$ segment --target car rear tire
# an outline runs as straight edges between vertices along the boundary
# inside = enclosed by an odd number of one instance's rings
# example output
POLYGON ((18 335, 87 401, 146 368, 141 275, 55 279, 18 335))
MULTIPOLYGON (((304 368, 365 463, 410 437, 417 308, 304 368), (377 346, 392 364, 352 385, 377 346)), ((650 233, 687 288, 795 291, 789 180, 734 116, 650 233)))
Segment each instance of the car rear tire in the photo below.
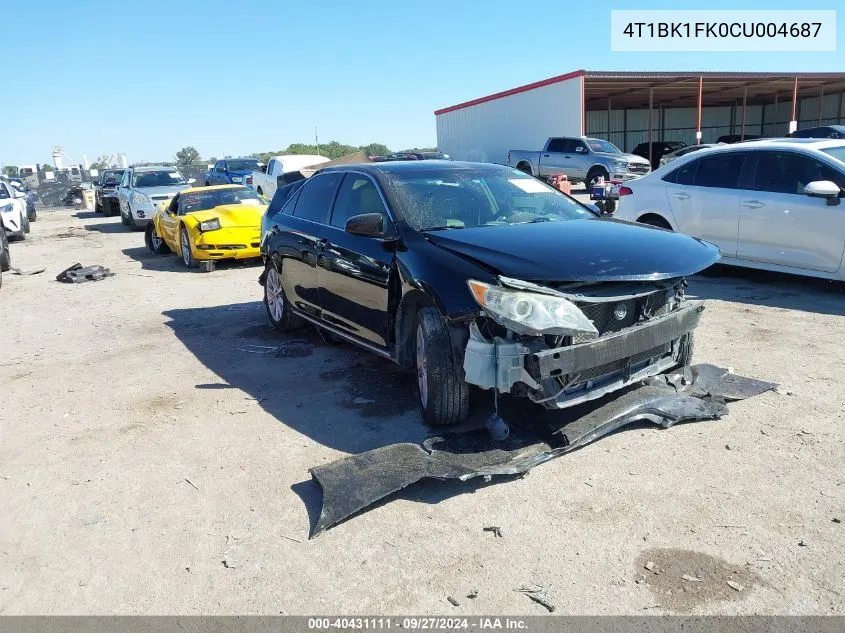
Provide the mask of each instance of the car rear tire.
MULTIPOLYGON (((125 226, 129 226, 129 220, 128 218, 124 213, 122 209, 120 211, 121 219, 121 223, 125 226)), ((131 211, 128 212, 131 214, 131 211)))
POLYGON ((0 255, 0 271, 10 271, 12 262, 8 239, 5 231, 0 225, 0 243, 2 243, 2 255, 0 255))
POLYGON ((162 238, 158 236, 154 224, 151 223, 145 230, 145 242, 150 253, 154 255, 161 255, 169 253, 170 249, 162 238))
POLYGON ((33 223, 37 221, 37 212, 34 208, 31 213, 31 214, 28 215, 29 221, 33 223))
POLYGON ((275 329, 284 332, 300 328, 304 325, 304 321, 292 313, 290 305, 285 295, 280 272, 272 261, 268 261, 265 269, 264 282, 264 303, 271 326, 275 329))
POLYGON ((260 195, 264 195, 263 191, 261 186, 258 186, 257 191, 258 194, 260 195))
POLYGON ((96 201, 95 204, 95 212, 98 213, 103 213, 103 211, 104 207, 100 201, 96 201))
POLYGON ((188 268, 195 268, 198 264, 192 253, 189 236, 186 228, 183 225, 180 229, 180 254, 184 265, 188 268))
POLYGON ((24 215, 23 217, 22 215, 22 229, 25 234, 26 234, 30 233, 31 227, 30 228, 30 223, 28 215, 24 215))
POLYGON ((436 308, 429 306, 420 309, 417 315, 415 338, 415 363, 420 404, 425 422, 433 426, 453 426, 465 421, 469 413, 469 386, 464 379, 462 369, 455 361, 449 329, 436 308))
POLYGON ((637 220, 638 223, 665 229, 670 230, 672 229, 668 222, 659 216, 655 215, 647 215, 642 217, 637 220))

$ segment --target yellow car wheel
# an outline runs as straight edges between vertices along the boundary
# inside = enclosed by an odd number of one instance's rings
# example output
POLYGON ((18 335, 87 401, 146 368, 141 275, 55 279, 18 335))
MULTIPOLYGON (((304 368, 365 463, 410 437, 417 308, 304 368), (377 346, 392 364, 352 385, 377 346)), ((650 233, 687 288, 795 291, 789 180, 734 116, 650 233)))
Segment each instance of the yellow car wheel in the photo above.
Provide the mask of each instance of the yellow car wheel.
POLYGON ((180 249, 183 262, 187 268, 193 268, 197 266, 197 261, 192 254, 190 238, 187 229, 183 226, 180 231, 180 249))

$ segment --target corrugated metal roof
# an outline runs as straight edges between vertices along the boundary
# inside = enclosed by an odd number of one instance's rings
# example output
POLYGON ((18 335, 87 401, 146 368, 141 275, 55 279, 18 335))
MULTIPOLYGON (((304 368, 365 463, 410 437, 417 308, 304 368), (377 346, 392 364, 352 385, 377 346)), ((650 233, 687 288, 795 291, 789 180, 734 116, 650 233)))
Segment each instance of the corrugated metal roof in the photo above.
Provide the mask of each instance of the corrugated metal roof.
POLYGON ((653 93, 653 106, 684 107, 697 105, 699 78, 704 82, 702 103, 707 106, 733 103, 745 97, 748 104, 769 103, 778 95, 784 100, 791 100, 794 86, 797 78, 799 99, 824 93, 831 94, 845 91, 845 72, 731 72, 709 71, 616 71, 577 70, 569 73, 492 94, 435 111, 435 116, 583 76, 586 109, 602 107, 610 99, 614 109, 628 109, 648 107, 649 95, 653 93))

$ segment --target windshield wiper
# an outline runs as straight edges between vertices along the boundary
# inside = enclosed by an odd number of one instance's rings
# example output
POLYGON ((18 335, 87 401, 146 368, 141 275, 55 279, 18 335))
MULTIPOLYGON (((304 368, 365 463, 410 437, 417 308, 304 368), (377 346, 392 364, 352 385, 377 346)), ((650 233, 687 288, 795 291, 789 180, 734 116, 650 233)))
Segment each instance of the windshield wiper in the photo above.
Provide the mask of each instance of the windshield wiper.
POLYGON ((466 228, 462 225, 442 225, 438 226, 428 227, 421 229, 421 232, 434 231, 440 230, 455 229, 462 229, 466 228))

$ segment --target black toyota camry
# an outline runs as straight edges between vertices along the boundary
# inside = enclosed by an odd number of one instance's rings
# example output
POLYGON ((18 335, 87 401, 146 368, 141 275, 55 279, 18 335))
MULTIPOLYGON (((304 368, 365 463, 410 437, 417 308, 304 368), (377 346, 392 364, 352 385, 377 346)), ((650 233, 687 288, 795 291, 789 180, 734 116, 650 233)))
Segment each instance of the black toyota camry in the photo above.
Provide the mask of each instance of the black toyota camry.
POLYGON ((263 221, 262 252, 266 266, 260 278, 269 319, 274 327, 287 331, 310 323, 417 372, 420 403, 427 423, 445 425, 460 423, 469 413, 469 385, 520 395, 549 408, 563 408, 598 397, 648 377, 691 363, 693 336, 704 305, 685 299, 686 278, 719 260, 719 250, 709 243, 665 230, 603 218, 565 194, 520 171, 498 165, 440 161, 408 161, 334 166, 319 170, 279 204, 271 205, 263 221))

